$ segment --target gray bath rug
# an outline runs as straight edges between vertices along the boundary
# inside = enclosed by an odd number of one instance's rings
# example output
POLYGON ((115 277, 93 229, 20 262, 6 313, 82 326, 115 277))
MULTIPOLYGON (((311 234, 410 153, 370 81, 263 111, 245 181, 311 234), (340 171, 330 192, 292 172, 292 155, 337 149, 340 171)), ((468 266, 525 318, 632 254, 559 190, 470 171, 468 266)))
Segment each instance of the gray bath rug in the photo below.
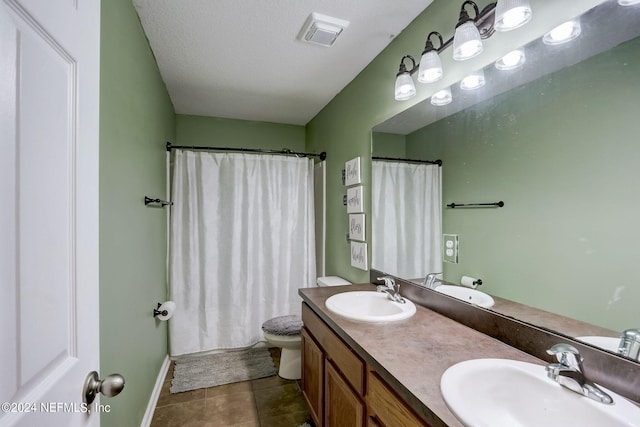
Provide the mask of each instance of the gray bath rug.
POLYGON ((170 393, 176 393, 226 384, 271 376, 277 374, 269 351, 265 348, 253 348, 246 350, 235 351, 196 357, 185 357, 176 360, 170 389, 170 393))

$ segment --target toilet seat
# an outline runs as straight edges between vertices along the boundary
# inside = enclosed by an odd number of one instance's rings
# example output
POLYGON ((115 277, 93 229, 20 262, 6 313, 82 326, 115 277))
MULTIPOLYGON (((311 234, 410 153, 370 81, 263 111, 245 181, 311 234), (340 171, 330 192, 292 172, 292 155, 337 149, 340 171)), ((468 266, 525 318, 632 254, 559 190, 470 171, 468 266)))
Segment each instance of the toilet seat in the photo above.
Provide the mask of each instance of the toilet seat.
POLYGON ((303 323, 300 315, 287 315, 273 318, 266 321, 262 324, 262 329, 265 333, 281 337, 296 336, 300 335, 303 323))

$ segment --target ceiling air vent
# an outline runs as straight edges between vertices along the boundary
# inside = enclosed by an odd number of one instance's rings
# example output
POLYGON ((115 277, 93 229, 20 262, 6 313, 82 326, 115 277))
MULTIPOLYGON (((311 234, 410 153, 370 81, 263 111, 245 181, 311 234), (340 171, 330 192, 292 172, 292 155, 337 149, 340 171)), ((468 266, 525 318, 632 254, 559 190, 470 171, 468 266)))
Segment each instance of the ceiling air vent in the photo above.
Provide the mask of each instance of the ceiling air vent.
POLYGON ((328 47, 332 46, 343 30, 348 27, 349 21, 339 19, 313 12, 307 19, 298 37, 300 40, 328 47))

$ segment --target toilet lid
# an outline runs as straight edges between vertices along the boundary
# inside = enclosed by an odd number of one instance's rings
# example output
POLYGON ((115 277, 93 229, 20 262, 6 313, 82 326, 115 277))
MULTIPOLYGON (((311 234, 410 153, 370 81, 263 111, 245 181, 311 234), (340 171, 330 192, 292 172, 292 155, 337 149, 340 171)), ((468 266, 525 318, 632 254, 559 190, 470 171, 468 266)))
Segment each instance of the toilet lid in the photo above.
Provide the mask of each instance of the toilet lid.
POLYGON ((263 331, 270 334, 284 336, 292 336, 301 334, 301 329, 303 325, 301 317, 298 315, 287 315, 285 316, 275 317, 263 323, 262 328, 263 331))

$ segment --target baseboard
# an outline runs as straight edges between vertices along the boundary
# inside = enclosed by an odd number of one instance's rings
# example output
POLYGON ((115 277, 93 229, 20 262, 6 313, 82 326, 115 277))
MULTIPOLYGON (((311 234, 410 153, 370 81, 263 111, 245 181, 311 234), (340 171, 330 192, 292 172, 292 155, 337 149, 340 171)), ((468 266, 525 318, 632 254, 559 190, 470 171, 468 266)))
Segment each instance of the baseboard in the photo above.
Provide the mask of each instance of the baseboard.
POLYGON ((161 367, 154 387, 143 418, 141 422, 140 427, 149 427, 153 418, 154 413, 162 388, 164 382, 170 366, 171 361, 167 354, 161 367))

